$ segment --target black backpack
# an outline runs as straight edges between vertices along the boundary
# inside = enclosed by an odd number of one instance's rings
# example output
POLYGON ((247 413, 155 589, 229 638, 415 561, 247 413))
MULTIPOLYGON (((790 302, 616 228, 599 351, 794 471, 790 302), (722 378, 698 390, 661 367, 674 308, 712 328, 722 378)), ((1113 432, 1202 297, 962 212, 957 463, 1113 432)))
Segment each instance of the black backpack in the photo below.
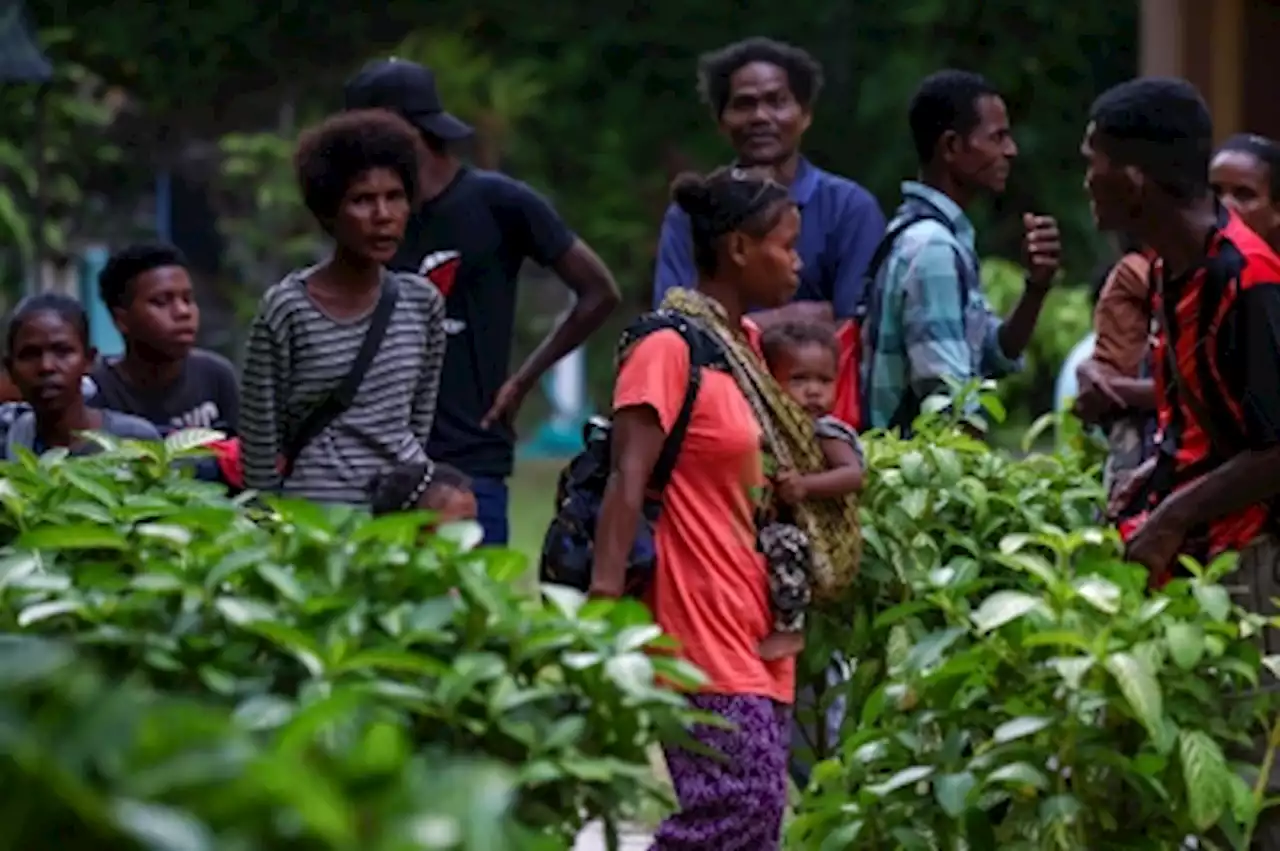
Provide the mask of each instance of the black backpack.
MULTIPOLYGON (((556 513, 545 535, 539 567, 539 580, 587 591, 591 582, 596 524, 612 465, 611 420, 595 416, 584 426, 584 449, 561 471, 556 492, 556 513)), ((684 400, 652 473, 639 529, 629 555, 626 573, 626 594, 641 597, 652 580, 657 562, 654 533, 661 507, 661 495, 674 470, 699 390, 701 368, 728 369, 724 352, 711 333, 684 315, 662 310, 643 315, 624 331, 618 349, 623 352, 645 336, 667 328, 678 332, 690 348, 690 372, 684 400)))

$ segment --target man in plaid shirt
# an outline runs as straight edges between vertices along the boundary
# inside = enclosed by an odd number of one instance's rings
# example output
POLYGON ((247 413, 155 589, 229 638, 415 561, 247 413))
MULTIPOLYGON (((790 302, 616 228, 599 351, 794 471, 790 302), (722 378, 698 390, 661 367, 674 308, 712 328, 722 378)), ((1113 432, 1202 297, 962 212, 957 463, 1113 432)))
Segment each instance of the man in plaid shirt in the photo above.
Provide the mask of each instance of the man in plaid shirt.
POLYGON ((1057 224, 1050 216, 1024 215, 1028 275, 1024 294, 1006 321, 994 315, 981 291, 974 228, 962 210, 982 192, 1002 193, 1016 152, 1003 99, 985 79, 973 73, 949 70, 926 77, 912 101, 908 118, 921 165, 920 179, 902 184, 904 200, 887 231, 888 254, 875 274, 864 330, 861 380, 864 428, 909 428, 926 396, 949 390, 948 378, 963 383, 971 379, 1000 377, 1017 369, 1059 264, 1060 245, 1057 224))

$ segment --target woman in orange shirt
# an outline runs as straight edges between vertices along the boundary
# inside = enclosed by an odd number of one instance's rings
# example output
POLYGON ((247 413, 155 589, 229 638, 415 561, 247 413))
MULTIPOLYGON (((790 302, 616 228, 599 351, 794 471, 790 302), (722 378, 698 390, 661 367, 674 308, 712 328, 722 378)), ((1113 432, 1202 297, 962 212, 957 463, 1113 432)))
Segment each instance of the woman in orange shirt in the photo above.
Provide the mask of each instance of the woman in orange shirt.
MULTIPOLYGON (((756 540, 762 506, 772 504, 762 456, 762 437, 771 454, 802 474, 824 468, 810 418, 776 386, 747 341, 741 322, 747 306, 770 307, 785 305, 797 287, 800 262, 795 251, 800 216, 785 187, 753 172, 733 168, 679 179, 672 194, 689 217, 699 278, 696 290, 670 290, 663 306, 707 332, 725 356, 727 368, 702 368, 689 424, 671 477, 662 492, 662 508, 655 530, 657 566, 647 599, 660 626, 680 643, 682 655, 705 673, 709 681, 690 703, 731 722, 732 729, 695 726, 693 737, 727 758, 720 760, 674 747, 667 750, 667 762, 681 810, 662 823, 653 849, 776 849, 786 803, 790 708, 794 698, 795 657, 766 661, 759 646, 773 628, 766 565, 756 540)), ((679 331, 665 328, 642 338, 623 353, 613 399, 613 466, 597 522, 591 594, 614 597, 623 593, 627 556, 635 537, 652 471, 682 405, 690 378, 691 350, 679 331)), ((838 552, 820 530, 829 524, 808 524, 813 551, 838 552)))

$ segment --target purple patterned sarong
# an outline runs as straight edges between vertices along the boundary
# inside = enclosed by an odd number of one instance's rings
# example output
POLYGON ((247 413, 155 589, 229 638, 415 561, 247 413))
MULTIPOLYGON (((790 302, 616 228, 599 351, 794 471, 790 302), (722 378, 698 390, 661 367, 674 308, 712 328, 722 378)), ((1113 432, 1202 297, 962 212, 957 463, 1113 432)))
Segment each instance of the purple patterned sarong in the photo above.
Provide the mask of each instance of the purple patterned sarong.
POLYGON ((695 740, 727 757, 723 761, 671 747, 664 751, 680 809, 661 824, 649 851, 776 851, 779 847, 781 825, 787 801, 787 772, 790 708, 758 695, 691 695, 690 702, 699 709, 717 714, 736 725, 732 730, 695 726, 691 732, 695 740))

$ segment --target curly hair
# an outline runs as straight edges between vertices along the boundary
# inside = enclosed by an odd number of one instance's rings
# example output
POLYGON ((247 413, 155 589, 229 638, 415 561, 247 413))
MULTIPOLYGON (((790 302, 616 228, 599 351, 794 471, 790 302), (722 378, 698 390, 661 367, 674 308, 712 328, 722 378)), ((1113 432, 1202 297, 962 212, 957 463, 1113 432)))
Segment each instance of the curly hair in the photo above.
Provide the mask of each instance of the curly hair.
POLYGON ((99 274, 98 281, 100 296, 108 308, 125 307, 131 299, 130 286, 139 276, 158 268, 171 267, 188 268, 188 262, 181 250, 174 246, 162 243, 143 243, 129 246, 113 254, 99 274))
POLYGON ((399 176, 409 199, 418 198, 420 145, 418 133, 403 119, 390 111, 375 109, 339 113, 303 133, 299 140, 294 159, 296 174, 305 204, 314 216, 323 223, 335 216, 347 191, 356 180, 373 168, 391 169, 399 176))
POLYGON ((703 54, 698 61, 698 92, 717 117, 722 115, 729 101, 732 75, 748 64, 760 62, 776 66, 786 72, 790 89, 797 102, 806 109, 811 108, 821 90, 823 83, 823 67, 813 56, 803 49, 765 37, 753 37, 726 46, 718 50, 703 54))
POLYGON ((1212 151, 1213 127, 1211 113, 1199 91, 1188 81, 1178 78, 1145 77, 1131 80, 1112 87, 1097 98, 1091 108, 1090 117, 1103 152, 1118 165, 1135 166, 1176 200, 1186 201, 1202 197, 1208 190, 1208 174, 1212 151))
POLYGON ((976 73, 955 69, 945 69, 929 75, 920 83, 909 104, 908 121, 918 160, 921 165, 929 165, 932 161, 939 141, 949 130, 961 136, 967 136, 981 123, 977 103, 982 97, 997 95, 998 91, 987 79, 976 73))
POLYGON ((833 357, 838 359, 839 352, 834 325, 822 322, 787 321, 770 326, 762 333, 761 348, 766 364, 772 370, 786 353, 807 345, 818 345, 829 350, 833 357))

